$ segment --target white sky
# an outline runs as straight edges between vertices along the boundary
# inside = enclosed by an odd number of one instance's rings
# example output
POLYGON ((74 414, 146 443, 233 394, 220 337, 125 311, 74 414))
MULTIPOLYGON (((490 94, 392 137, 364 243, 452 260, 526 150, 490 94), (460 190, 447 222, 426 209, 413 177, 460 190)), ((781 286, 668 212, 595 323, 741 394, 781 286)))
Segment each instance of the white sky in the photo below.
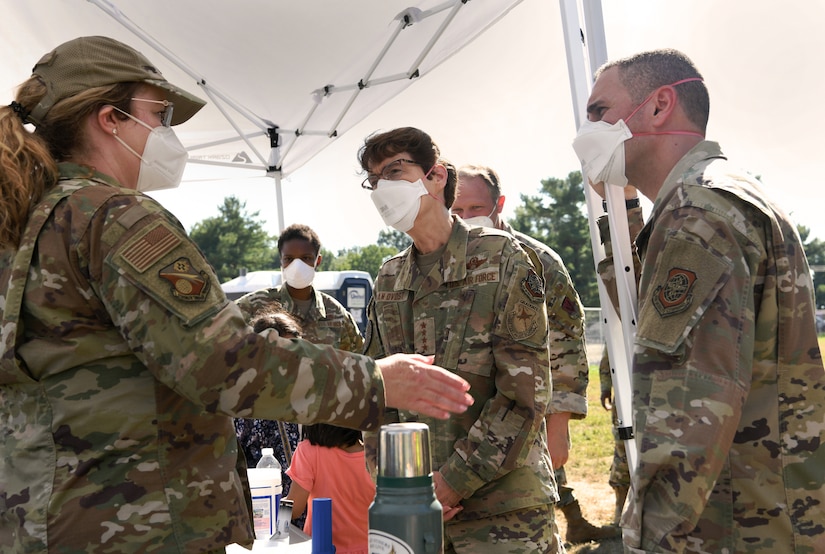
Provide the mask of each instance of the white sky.
MULTIPOLYGON (((511 217, 521 194, 537 194, 542 178, 563 178, 579 166, 570 145, 575 129, 558 2, 526 0, 470 45, 363 121, 283 182, 285 224, 300 222, 314 227, 329 250, 374 243, 383 224, 365 191, 360 190, 356 152, 367 134, 409 124, 427 130, 454 164, 479 163, 497 168, 507 197, 504 217, 511 217)), ((680 49, 693 59, 704 76, 711 95, 711 112, 708 139, 719 141, 730 159, 758 175, 772 188, 774 197, 796 222, 812 227, 813 235, 825 241, 825 193, 823 189, 825 130, 818 107, 825 97, 825 35, 820 27, 825 20, 825 0, 786 2, 762 0, 604 0, 603 6, 609 59, 663 46, 680 49)), ((233 194, 247 203, 247 211, 259 211, 271 233, 278 233, 274 185, 266 178, 247 178, 230 181, 186 182, 177 190, 153 193, 189 230, 195 222, 216 215, 225 195, 233 194)), ((187 170, 187 181, 197 173, 187 170)))

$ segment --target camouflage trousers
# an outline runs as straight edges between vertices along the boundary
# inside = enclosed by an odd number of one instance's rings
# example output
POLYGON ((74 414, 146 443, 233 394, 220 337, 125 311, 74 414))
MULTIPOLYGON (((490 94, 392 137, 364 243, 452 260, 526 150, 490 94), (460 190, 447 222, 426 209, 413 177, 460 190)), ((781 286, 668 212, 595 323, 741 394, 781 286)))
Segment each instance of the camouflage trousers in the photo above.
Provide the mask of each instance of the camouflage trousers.
POLYGON ((555 505, 558 508, 571 504, 576 500, 573 494, 573 489, 567 486, 566 472, 563 466, 555 470, 554 470, 558 493, 560 498, 555 505))
POLYGON ((556 525, 553 505, 549 504, 510 512, 476 520, 446 522, 444 530, 444 554, 564 554, 565 550, 556 525))
POLYGON ((615 404, 612 409, 613 425, 612 431, 614 439, 614 453, 609 476, 609 483, 612 488, 627 488, 630 484, 630 478, 628 462, 625 449, 624 441, 619 438, 616 428, 617 420, 617 413, 615 404))

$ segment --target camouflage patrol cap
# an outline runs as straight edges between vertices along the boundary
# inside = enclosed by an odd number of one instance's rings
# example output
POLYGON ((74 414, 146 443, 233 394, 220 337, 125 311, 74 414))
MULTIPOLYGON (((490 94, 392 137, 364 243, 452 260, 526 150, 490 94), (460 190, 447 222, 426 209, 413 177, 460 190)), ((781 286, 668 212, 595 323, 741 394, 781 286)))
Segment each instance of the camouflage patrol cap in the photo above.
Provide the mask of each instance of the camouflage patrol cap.
POLYGON ((164 89, 168 94, 168 100, 174 103, 171 125, 176 125, 187 121, 205 105, 204 101, 176 87, 167 81, 156 67, 139 52, 125 44, 102 35, 77 38, 64 43, 42 57, 31 71, 45 82, 47 92, 29 115, 28 120, 37 125, 57 102, 91 88, 129 82, 141 82, 164 89))

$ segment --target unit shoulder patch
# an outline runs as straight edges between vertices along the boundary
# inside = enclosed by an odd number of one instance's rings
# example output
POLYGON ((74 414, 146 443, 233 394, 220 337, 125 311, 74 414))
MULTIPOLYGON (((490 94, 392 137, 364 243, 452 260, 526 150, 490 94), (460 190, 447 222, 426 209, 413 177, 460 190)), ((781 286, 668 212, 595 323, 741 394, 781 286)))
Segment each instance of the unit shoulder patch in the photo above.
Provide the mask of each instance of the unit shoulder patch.
POLYGON ((526 277, 521 282, 521 286, 525 293, 531 298, 538 300, 544 298, 544 283, 542 278, 531 268, 529 269, 526 277))
POLYGON ((518 341, 526 339, 532 336, 536 331, 538 327, 539 311, 536 307, 526 302, 520 301, 509 311, 505 315, 505 319, 509 333, 513 339, 518 341))
POLYGON ((167 280, 171 285, 171 294, 175 297, 181 300, 193 302, 203 302, 207 297, 210 286, 210 281, 207 273, 194 267, 188 258, 182 257, 158 271, 158 275, 163 279, 167 280))
POLYGON ((692 290, 697 280, 697 276, 695 272, 689 270, 676 267, 671 267, 667 273, 665 282, 657 286, 652 297, 652 302, 662 318, 680 313, 689 308, 693 301, 693 297, 692 290))

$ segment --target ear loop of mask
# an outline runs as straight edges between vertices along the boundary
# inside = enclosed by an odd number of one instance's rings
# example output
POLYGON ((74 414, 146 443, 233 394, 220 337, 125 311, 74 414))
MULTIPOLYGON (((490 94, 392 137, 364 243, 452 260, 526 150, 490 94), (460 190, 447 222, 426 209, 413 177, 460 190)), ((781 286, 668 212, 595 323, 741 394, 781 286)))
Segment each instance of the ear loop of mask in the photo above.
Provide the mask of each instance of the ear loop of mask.
MULTIPOLYGON (((633 137, 641 136, 672 135, 697 136, 697 137, 704 138, 703 134, 691 131, 664 131, 658 132, 632 133, 633 137)), ((652 99, 653 93, 656 91, 652 91, 644 101, 637 106, 625 120, 625 124, 647 103, 652 99)), ((695 77, 693 78, 686 78, 664 86, 674 87, 684 83, 698 81, 703 81, 703 79, 699 77, 695 77)))
MULTIPOLYGON (((121 109, 116 106, 112 106, 113 108, 137 123, 152 131, 152 127, 147 124, 146 123, 121 109)), ((124 147, 138 158, 138 159, 143 160, 143 157, 139 154, 122 139, 116 134, 116 127, 113 131, 114 137, 117 141, 121 143, 124 147)))
MULTIPOLYGON (((436 166, 437 164, 436 162, 425 175, 423 180, 422 181, 422 185, 424 180, 428 179, 430 175, 436 166)), ((440 202, 442 202, 442 200, 438 198, 429 192, 425 186, 425 190, 427 190, 427 195, 440 202)))

